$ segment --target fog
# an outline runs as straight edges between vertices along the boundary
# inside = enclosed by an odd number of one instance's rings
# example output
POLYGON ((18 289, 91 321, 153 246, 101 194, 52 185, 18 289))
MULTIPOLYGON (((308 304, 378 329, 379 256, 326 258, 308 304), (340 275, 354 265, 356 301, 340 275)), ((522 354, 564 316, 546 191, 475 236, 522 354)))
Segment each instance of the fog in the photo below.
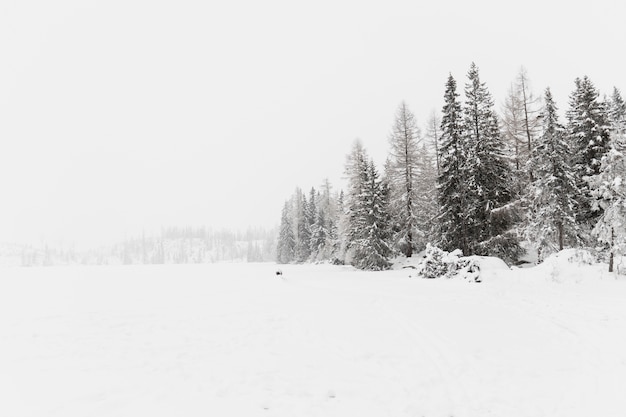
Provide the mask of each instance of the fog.
POLYGON ((229 228, 272 227, 279 221, 280 209, 295 187, 319 186, 326 176, 339 189, 345 156, 354 138, 360 138, 378 163, 383 164, 396 105, 405 100, 423 126, 432 111, 441 109, 445 79, 452 72, 462 88, 469 65, 475 61, 498 106, 522 65, 526 67, 536 96, 549 85, 561 110, 565 110, 575 77, 588 75, 603 94, 625 85, 623 47, 626 35, 622 25, 623 6, 607 0, 558 7, 534 0, 513 6, 500 2, 433 2, 389 1, 375 5, 358 1, 299 3, 288 1, 190 1, 33 0, 3 2, 0 17, 0 50, 4 64, 0 68, 0 179, 2 194, 0 209, 0 242, 51 242, 97 244, 172 225, 204 225, 229 228))

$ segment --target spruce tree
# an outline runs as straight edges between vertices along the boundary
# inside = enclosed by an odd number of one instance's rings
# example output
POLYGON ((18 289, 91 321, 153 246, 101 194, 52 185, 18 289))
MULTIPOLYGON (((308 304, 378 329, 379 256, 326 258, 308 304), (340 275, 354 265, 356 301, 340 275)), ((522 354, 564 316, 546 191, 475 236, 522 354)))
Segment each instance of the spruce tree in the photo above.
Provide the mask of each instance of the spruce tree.
POLYGON ((467 221, 467 187, 465 183, 465 167, 466 151, 463 137, 462 112, 457 91, 457 84, 453 76, 449 75, 446 83, 444 97, 444 106, 442 110, 441 135, 439 151, 440 171, 438 178, 437 193, 439 205, 439 224, 440 244, 445 250, 450 251, 457 249, 461 249, 464 255, 469 255, 467 221))
POLYGON ((609 126, 606 105, 599 100, 599 93, 589 78, 586 75, 583 79, 577 78, 575 82, 576 88, 570 97, 570 107, 567 113, 568 123, 568 133, 571 144, 574 168, 576 173, 578 187, 580 192, 577 198, 577 220, 588 229, 592 228, 601 212, 592 210, 592 204, 589 186, 585 178, 599 174, 602 157, 607 153, 609 145, 609 126))
POLYGON ((388 259, 391 253, 388 243, 389 217, 387 210, 389 189, 380 179, 376 167, 371 159, 363 168, 363 185, 358 198, 358 206, 356 210, 355 234, 357 237, 354 241, 354 250, 353 265, 360 269, 377 270, 388 269, 391 265, 388 259))
POLYGON ((294 260, 296 243, 293 231, 292 216, 292 209, 290 206, 289 202, 285 202, 282 212, 278 240, 276 250, 277 262, 283 264, 289 263, 294 260))
POLYGON ((297 233, 296 246, 295 250, 296 252, 295 256, 297 262, 306 262, 310 256, 310 233, 309 220, 307 216, 308 210, 308 203, 306 197, 303 193, 300 192, 295 195, 295 200, 297 201, 296 208, 296 224, 295 224, 297 233))
POLYGON ((478 69, 473 62, 468 73, 469 82, 465 89, 466 100, 464 110, 464 131, 466 146, 466 180, 468 187, 468 209, 469 221, 468 234, 470 251, 477 254, 498 256, 508 261, 515 261, 521 252, 517 239, 510 231, 512 224, 511 208, 504 207, 512 200, 513 195, 511 187, 511 172, 504 155, 504 145, 500 135, 498 119, 493 109, 493 100, 484 83, 480 81, 478 69))
POLYGON ((620 90, 614 87, 609 103, 609 113, 610 129, 613 136, 621 137, 626 135, 626 103, 622 97, 620 90))
POLYGON ((626 251, 626 160, 625 156, 626 148, 626 136, 616 134, 612 137, 610 151, 603 157, 599 174, 590 178, 591 194, 593 198, 593 208, 603 210, 592 232, 602 242, 608 245, 610 255, 609 260, 609 272, 613 272, 614 260, 615 255, 623 255, 626 251))
POLYGON ((415 117, 403 101, 397 111, 391 135, 389 139, 390 151, 386 172, 386 176, 390 187, 390 203, 394 217, 394 222, 399 226, 394 238, 394 246, 407 257, 411 257, 416 247, 416 236, 421 232, 417 230, 417 221, 416 202, 417 198, 416 181, 419 169, 418 164, 418 145, 421 140, 420 133, 415 117))
POLYGON ((527 230, 527 238, 536 245, 538 250, 539 261, 554 250, 562 250, 566 242, 575 240, 579 234, 575 216, 576 197, 579 193, 576 183, 574 170, 570 163, 570 151, 566 136, 565 128, 559 123, 556 105, 548 88, 545 93, 545 105, 542 113, 543 127, 543 133, 538 140, 531 153, 530 167, 534 173, 534 180, 527 195, 527 202, 529 210, 529 222, 527 230))

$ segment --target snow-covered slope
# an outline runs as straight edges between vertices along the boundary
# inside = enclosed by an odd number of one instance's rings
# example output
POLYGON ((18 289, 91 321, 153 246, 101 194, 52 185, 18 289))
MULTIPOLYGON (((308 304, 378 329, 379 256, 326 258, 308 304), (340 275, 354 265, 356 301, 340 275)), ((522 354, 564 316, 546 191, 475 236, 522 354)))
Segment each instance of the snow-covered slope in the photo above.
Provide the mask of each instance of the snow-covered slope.
POLYGON ((0 415, 13 417, 196 416, 426 416, 527 417, 623 416, 626 410, 626 282, 601 271, 603 267, 553 260, 534 268, 510 270, 488 259, 480 267, 487 279, 478 285, 459 279, 424 280, 405 269, 376 273, 360 272, 348 267, 322 265, 282 266, 283 277, 275 276, 276 266, 269 264, 186 265, 95 267, 9 268, 0 270, 0 415))

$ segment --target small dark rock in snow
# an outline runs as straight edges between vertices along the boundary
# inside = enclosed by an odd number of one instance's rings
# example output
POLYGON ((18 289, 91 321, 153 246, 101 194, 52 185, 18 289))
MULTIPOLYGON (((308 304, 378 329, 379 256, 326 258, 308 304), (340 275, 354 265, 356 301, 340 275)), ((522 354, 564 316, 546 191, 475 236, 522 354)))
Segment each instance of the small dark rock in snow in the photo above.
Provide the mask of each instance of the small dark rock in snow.
POLYGON ((283 274, 281 270, 277 270, 276 273, 277 276, 282 276, 282 274, 283 274))

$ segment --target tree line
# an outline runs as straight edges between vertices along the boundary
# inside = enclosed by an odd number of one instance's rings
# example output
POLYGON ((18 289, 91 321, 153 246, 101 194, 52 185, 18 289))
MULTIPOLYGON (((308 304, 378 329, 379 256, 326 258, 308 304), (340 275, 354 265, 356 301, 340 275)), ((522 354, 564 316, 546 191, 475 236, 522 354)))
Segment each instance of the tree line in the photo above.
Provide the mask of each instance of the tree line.
POLYGON ((460 248, 464 255, 484 255, 500 257, 510 264, 516 263, 525 252, 523 246, 533 247, 540 261, 553 252, 568 247, 595 248, 608 255, 610 271, 615 256, 623 253, 626 242, 626 196, 624 151, 626 142, 626 106, 619 89, 614 88, 610 96, 602 96, 587 76, 575 80, 564 122, 560 121, 558 107, 548 87, 539 99, 532 92, 526 71, 522 69, 508 91, 500 112, 496 111, 494 101, 485 83, 481 81, 478 67, 473 62, 468 71, 462 101, 455 78, 450 74, 445 82, 441 112, 431 114, 424 136, 414 115, 403 101, 398 107, 389 138, 389 152, 381 172, 360 142, 356 141, 347 156, 345 166, 346 190, 334 191, 327 179, 319 190, 313 188, 306 194, 299 187, 283 206, 275 257, 279 263, 327 261, 351 264, 362 269, 380 270, 388 268, 392 257, 402 255, 409 257, 425 248, 428 243, 449 251, 460 248))

